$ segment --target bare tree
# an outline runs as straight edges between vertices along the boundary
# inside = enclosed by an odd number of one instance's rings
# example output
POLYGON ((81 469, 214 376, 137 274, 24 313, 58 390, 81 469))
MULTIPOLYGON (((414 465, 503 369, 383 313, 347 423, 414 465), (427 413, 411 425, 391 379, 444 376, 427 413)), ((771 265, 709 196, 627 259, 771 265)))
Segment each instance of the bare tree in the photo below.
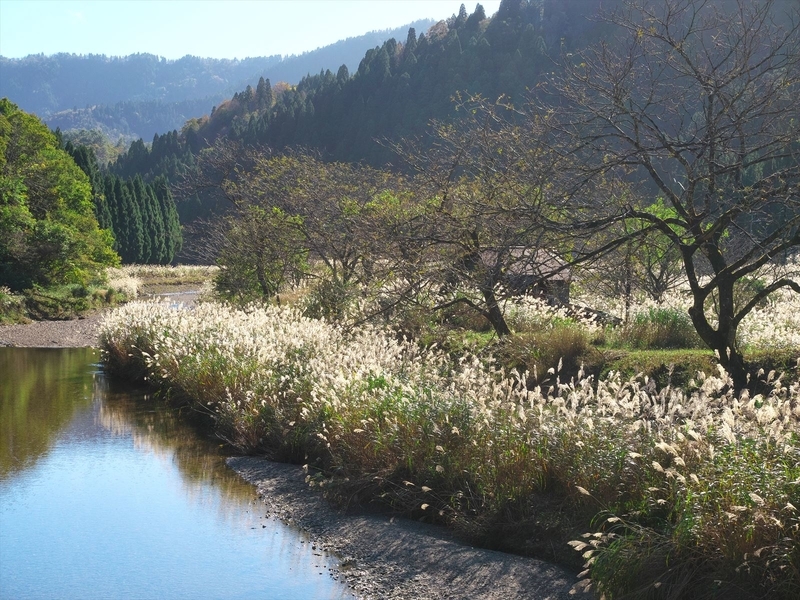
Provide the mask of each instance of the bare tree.
POLYGON ((418 206, 424 206, 406 226, 398 243, 414 262, 417 276, 440 289, 437 310, 460 304, 468 306, 485 317, 499 337, 511 334, 502 309, 503 301, 521 291, 515 283, 529 275, 538 279, 545 278, 564 264, 554 257, 542 216, 553 208, 545 203, 552 154, 542 143, 545 122, 526 118, 512 106, 500 101, 492 104, 478 97, 456 103, 457 117, 452 123, 433 123, 427 137, 407 140, 394 146, 394 151, 409 164, 415 175, 418 206), (415 249, 415 256, 410 256, 409 247, 415 249))
POLYGON ((734 292, 739 283, 800 245, 800 21, 796 3, 749 0, 670 0, 651 2, 633 0, 606 18, 622 36, 565 59, 566 75, 555 83, 562 100, 560 138, 571 140, 565 152, 575 159, 573 198, 581 196, 581 186, 615 179, 633 184, 639 198, 605 196, 603 205, 616 211, 619 218, 640 224, 628 237, 645 238, 651 231, 667 237, 679 251, 693 299, 689 314, 700 337, 718 356, 739 390, 747 384, 747 371, 737 340, 738 325, 757 304, 777 289, 787 287, 800 293, 797 276, 774 276, 737 305, 734 292), (673 214, 667 215, 650 209, 651 199, 660 195, 673 214))

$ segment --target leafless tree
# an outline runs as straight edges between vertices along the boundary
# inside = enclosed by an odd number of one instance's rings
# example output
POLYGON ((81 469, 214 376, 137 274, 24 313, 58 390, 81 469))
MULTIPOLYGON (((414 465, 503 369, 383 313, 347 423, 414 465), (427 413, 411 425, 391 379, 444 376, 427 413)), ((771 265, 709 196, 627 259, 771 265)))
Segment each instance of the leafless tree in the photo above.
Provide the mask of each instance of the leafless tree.
POLYGON ((564 152, 573 158, 573 198, 587 195, 584 186, 615 180, 631 183, 637 195, 594 197, 594 201, 623 219, 641 224, 628 237, 644 238, 651 232, 667 237, 679 251, 694 301, 688 313, 700 337, 715 351, 739 390, 747 384, 747 370, 737 340, 737 327, 759 302, 781 287, 800 292, 798 277, 774 276, 737 305, 734 292, 743 279, 755 276, 766 266, 800 246, 800 20, 796 3, 752 0, 666 0, 659 2, 632 0, 606 17, 620 37, 564 59, 567 74, 554 83, 562 103, 556 110, 564 152), (667 216, 648 209, 655 197, 661 197, 671 212, 667 216))
POLYGON ((394 151, 407 162, 415 174, 417 205, 424 206, 400 233, 399 248, 414 249, 413 259, 418 277, 438 287, 441 293, 436 308, 441 309, 458 304, 466 305, 485 317, 500 337, 511 333, 502 310, 503 300, 520 291, 514 284, 514 278, 527 274, 546 279, 563 264, 554 255, 542 217, 549 209, 548 174, 554 154, 540 142, 547 124, 540 120, 527 118, 504 101, 488 102, 479 97, 457 102, 456 118, 450 123, 433 123, 427 136, 394 144, 394 151))

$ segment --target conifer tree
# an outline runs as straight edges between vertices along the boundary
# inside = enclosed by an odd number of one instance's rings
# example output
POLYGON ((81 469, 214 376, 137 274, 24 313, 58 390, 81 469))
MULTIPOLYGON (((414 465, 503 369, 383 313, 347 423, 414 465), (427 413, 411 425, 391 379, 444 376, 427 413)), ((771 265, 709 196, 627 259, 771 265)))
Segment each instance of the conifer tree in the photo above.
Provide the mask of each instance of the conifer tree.
POLYGON ((145 188, 145 193, 147 208, 147 212, 150 216, 150 230, 148 234, 150 238, 151 252, 149 262, 151 264, 165 264, 170 261, 167 260, 166 235, 162 211, 152 185, 146 183, 145 188))
POLYGON ((128 183, 124 182, 118 178, 114 178, 113 191, 116 202, 116 220, 115 229, 117 244, 117 249, 124 263, 135 263, 141 259, 143 242, 141 214, 135 202, 128 183))
POLYGON ((105 229, 112 230, 112 226, 111 217, 108 204, 105 197, 103 176, 98 165, 95 153, 92 148, 82 145, 75 146, 70 140, 65 146, 65 150, 70 154, 77 165, 89 178, 91 184, 94 207, 94 213, 100 228, 105 229))
POLYGON ((141 249, 135 261, 141 264, 149 264, 153 261, 152 238, 155 227, 154 222, 154 216, 151 212, 144 183, 141 176, 137 175, 133 180, 128 182, 128 186, 141 219, 141 249))
POLYGON ((159 176, 153 181, 153 189, 161 211, 165 235, 165 255, 164 253, 162 264, 168 264, 172 262, 175 256, 180 250, 182 246, 182 237, 179 218, 169 186, 165 177, 159 176))

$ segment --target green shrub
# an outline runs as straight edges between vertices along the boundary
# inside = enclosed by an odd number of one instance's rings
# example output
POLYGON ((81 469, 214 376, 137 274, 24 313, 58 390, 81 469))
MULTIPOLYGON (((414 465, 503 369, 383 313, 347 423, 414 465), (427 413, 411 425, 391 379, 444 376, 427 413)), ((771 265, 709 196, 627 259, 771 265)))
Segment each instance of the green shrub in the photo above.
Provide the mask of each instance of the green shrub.
POLYGON ((25 301, 24 296, 12 293, 8 287, 0 287, 0 324, 9 324, 27 322, 25 307, 25 301))
POLYGON ((651 308, 646 312, 638 313, 631 322, 620 331, 618 341, 621 345, 639 349, 660 349, 701 348, 703 344, 687 314, 679 310, 671 308, 651 308))
POLYGON ((314 319, 324 319, 328 321, 334 321, 342 319, 354 298, 354 292, 353 288, 337 280, 323 279, 306 298, 303 312, 306 317, 314 319))

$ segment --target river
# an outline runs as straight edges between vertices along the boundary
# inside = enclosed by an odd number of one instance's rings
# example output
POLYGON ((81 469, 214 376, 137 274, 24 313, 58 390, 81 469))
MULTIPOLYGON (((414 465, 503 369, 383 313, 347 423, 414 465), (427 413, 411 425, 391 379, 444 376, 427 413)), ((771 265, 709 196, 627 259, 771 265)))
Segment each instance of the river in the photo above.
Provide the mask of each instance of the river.
POLYGON ((328 573, 338 565, 335 557, 317 551, 299 531, 268 518, 253 489, 224 465, 225 447, 186 422, 192 419, 143 392, 110 380, 102 371, 96 349, 0 348, 0 598, 19 599, 165 598, 332 599, 353 598, 344 585, 328 573))

